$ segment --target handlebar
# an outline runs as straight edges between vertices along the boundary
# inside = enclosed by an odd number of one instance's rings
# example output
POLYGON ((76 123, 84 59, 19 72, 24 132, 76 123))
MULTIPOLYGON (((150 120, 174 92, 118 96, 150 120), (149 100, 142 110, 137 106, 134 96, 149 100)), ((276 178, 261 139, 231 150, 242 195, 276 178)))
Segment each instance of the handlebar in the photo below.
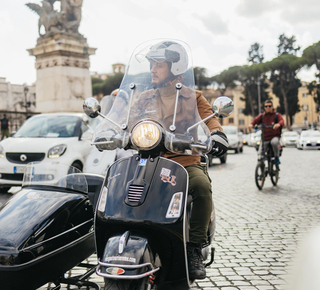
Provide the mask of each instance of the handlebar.
POLYGON ((271 125, 259 124, 260 125, 255 125, 254 128, 258 129, 259 128, 263 129, 264 128, 273 128, 274 126, 275 125, 271 125))

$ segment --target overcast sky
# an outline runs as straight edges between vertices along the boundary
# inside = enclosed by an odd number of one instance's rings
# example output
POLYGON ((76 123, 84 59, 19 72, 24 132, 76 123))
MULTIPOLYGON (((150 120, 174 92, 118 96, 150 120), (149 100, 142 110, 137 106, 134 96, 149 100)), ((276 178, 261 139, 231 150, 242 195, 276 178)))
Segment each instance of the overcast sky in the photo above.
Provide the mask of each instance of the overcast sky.
MULTIPOLYGON (((153 0, 84 0, 82 11, 82 20, 79 30, 87 39, 88 45, 97 49, 96 54, 90 57, 91 66, 89 71, 101 73, 110 73, 112 63, 127 63, 134 49, 141 43, 148 40, 158 38, 173 38, 185 41, 191 48, 193 55, 193 65, 206 68, 209 76, 217 74, 231 66, 247 64, 248 51, 252 44, 256 42, 263 46, 263 50, 266 62, 276 57, 279 37, 283 32, 287 37, 296 36, 297 44, 303 49, 320 40, 320 0, 270 0, 266 1, 252 0, 153 0)), ((0 77, 4 77, 13 84, 31 84, 36 81, 35 58, 28 55, 27 49, 35 47, 38 36, 38 22, 39 16, 26 6, 27 0, 1 0, 0 13, 0 77)), ((303 70, 299 76, 306 81, 313 79, 314 70, 303 70)), ((40 4, 40 1, 33 0, 29 2, 40 4)))

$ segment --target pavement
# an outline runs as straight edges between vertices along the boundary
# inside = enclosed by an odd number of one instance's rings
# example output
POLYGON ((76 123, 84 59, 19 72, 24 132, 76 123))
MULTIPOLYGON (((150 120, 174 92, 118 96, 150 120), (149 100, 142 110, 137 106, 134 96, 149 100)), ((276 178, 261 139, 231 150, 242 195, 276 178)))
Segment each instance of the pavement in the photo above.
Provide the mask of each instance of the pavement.
MULTIPOLYGON (((213 244, 216 249, 215 261, 207 270, 207 277, 203 280, 196 281, 191 289, 216 290, 269 290, 273 289, 290 290, 287 285, 293 278, 293 268, 295 268, 295 257, 300 246, 306 235, 320 224, 320 213, 319 209, 320 195, 320 180, 319 176, 320 168, 320 151, 303 151, 292 148, 284 148, 281 160, 280 180, 277 186, 273 186, 269 177, 268 177, 262 190, 257 189, 254 179, 254 172, 256 164, 257 154, 254 148, 245 146, 242 153, 235 154, 230 152, 226 164, 220 164, 218 159, 214 159, 215 164, 208 170, 212 180, 213 196, 215 204, 217 220, 216 232, 213 244)), ((103 286, 103 279, 94 274, 90 279, 103 286)), ((70 271, 71 276, 80 273, 81 269, 75 268, 70 271)), ((90 263, 96 263, 96 258, 93 254, 89 259, 90 263)), ((38 289, 51 289, 46 285, 38 289)), ((79 289, 72 285, 69 289, 79 289)), ((61 289, 67 289, 63 284, 61 289)))

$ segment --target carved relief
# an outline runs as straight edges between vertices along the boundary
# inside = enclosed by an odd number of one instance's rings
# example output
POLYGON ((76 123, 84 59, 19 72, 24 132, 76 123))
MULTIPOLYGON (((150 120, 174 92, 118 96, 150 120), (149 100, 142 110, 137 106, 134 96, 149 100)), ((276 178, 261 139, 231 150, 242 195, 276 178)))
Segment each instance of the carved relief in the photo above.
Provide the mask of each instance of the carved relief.
POLYGON ((72 77, 68 77, 68 80, 70 84, 70 88, 72 96, 78 99, 84 99, 84 87, 83 80, 82 78, 72 77))

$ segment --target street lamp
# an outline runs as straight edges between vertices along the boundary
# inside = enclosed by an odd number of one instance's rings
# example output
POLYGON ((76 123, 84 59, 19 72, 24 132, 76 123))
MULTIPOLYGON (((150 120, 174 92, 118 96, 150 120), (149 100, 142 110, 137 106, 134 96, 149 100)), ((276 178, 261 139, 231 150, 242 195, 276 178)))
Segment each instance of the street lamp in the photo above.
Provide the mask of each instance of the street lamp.
POLYGON ((29 89, 25 84, 24 88, 25 102, 25 106, 24 104, 26 111, 26 119, 28 119, 28 107, 27 96, 29 89))

